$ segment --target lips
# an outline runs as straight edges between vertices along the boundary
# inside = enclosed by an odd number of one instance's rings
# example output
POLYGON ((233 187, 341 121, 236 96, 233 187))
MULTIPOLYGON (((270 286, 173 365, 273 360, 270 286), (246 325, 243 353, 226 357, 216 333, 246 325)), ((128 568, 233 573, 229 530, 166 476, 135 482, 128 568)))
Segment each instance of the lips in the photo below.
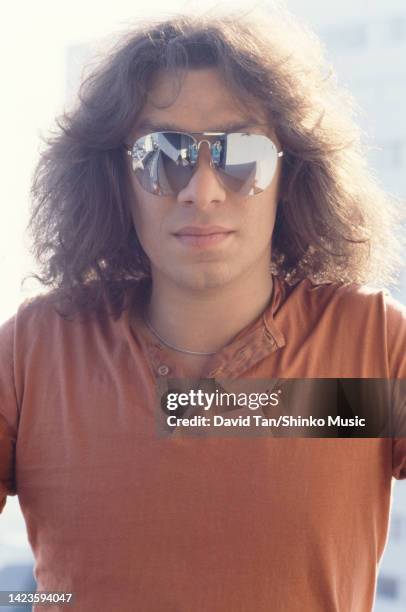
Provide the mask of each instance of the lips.
POLYGON ((232 232, 234 230, 220 226, 186 226, 175 232, 175 235, 180 236, 207 236, 215 234, 227 234, 232 232))
POLYGON ((226 241, 231 240, 230 236, 231 236, 236 232, 227 228, 220 226, 185 226, 173 235, 183 247, 197 249, 208 248, 212 248, 223 243, 227 243, 226 241))

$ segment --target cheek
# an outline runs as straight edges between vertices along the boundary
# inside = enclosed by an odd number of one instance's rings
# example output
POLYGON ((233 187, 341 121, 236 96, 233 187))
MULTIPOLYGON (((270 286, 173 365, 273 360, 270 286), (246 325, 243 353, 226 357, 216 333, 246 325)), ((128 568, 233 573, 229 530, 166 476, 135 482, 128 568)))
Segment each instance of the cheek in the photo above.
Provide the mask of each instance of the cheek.
POLYGON ((275 220, 277 203, 270 195, 260 194, 254 198, 255 202, 248 199, 244 208, 244 217, 242 227, 259 238, 261 235, 264 239, 269 238, 272 232, 275 220))
POLYGON ((134 227, 140 242, 144 250, 147 254, 158 253, 162 250, 165 218, 165 208, 162 202, 153 197, 149 199, 148 195, 134 198, 132 206, 132 216, 134 227))
POLYGON ((153 237, 157 232, 157 219, 155 219, 150 208, 135 201, 133 208, 133 218, 135 229, 139 238, 142 243, 149 243, 153 237))
POLYGON ((134 194, 131 207, 131 213, 135 230, 142 244, 148 238, 149 228, 156 226, 156 220, 154 221, 158 207, 153 205, 154 203, 148 193, 143 191, 139 186, 134 176, 132 177, 133 189, 134 194))
POLYGON ((143 246, 144 227, 148 227, 145 218, 145 214, 141 206, 135 201, 133 201, 131 209, 131 213, 134 227, 138 237, 143 246))

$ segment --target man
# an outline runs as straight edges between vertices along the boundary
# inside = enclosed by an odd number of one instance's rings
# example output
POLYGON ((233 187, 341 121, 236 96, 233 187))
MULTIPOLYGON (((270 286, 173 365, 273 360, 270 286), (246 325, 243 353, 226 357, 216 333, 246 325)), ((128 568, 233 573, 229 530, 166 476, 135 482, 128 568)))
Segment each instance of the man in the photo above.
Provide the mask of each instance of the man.
POLYGON ((399 437, 309 437, 184 435, 178 425, 162 436, 163 411, 157 408, 157 384, 171 390, 171 378, 186 389, 190 378, 246 385, 255 380, 352 378, 401 379, 406 376, 406 313, 387 293, 361 284, 374 275, 388 281, 396 259, 390 201, 364 169, 354 129, 340 102, 339 93, 323 76, 318 48, 300 27, 273 15, 263 30, 243 19, 175 19, 133 32, 86 83, 77 108, 60 121, 60 133, 51 139, 39 165, 33 185, 34 207, 31 220, 36 254, 42 265, 40 279, 54 290, 23 305, 1 328, 0 385, 1 441, 1 496, 18 493, 36 560, 35 574, 40 590, 74 593, 73 609, 166 612, 371 611, 374 599, 377 566, 386 542, 393 477, 406 478, 406 439, 399 437), (300 51, 289 49, 290 32, 300 43, 300 51))

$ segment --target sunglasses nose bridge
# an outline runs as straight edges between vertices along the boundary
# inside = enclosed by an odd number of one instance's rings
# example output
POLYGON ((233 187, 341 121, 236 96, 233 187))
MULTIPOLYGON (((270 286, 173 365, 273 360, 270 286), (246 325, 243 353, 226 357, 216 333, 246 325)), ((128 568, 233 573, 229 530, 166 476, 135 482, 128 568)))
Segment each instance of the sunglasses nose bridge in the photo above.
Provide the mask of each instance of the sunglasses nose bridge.
MULTIPOLYGON (((207 143, 207 150, 209 154, 210 160, 210 166, 213 167, 212 143, 209 140, 205 139, 200 139, 196 144, 197 151, 198 153, 197 157, 196 162, 201 160, 206 155, 203 153, 203 156, 200 150, 200 148, 203 143, 207 143)), ((203 148, 202 152, 206 149, 203 148)))
MULTIPOLYGON (((207 194, 211 193, 213 198, 213 190, 215 190, 216 198, 220 200, 223 198, 223 192, 225 188, 220 178, 213 160, 212 151, 212 147, 213 143, 206 139, 199 140, 195 139, 194 146, 194 153, 192 154, 193 160, 191 164, 191 175, 187 183, 182 190, 186 188, 187 193, 192 200, 201 202, 207 200, 207 194), (207 143, 207 147, 200 148, 203 143, 207 143), (221 187, 221 195, 219 195, 218 188, 221 187), (210 179, 208 172, 210 173, 210 179)), ((186 197, 185 192, 181 197, 186 197)))
POLYGON ((211 144, 210 141, 206 139, 202 139, 198 141, 197 146, 198 150, 200 150, 200 146, 204 143, 207 143, 208 146, 211 151, 212 142, 211 144))

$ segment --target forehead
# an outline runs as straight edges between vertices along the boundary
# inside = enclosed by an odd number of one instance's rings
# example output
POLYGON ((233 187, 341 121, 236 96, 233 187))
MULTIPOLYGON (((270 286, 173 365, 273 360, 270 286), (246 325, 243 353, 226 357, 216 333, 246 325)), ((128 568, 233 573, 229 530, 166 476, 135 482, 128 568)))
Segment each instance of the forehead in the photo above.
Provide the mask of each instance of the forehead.
POLYGON ((253 127, 266 125, 266 119, 264 111, 259 103, 249 105, 230 88, 215 68, 190 70, 183 73, 181 82, 169 72, 158 72, 150 88, 146 102, 137 119, 136 126, 137 133, 144 127, 152 126, 164 128, 169 126, 189 132, 214 131, 226 131, 230 126, 253 127))

